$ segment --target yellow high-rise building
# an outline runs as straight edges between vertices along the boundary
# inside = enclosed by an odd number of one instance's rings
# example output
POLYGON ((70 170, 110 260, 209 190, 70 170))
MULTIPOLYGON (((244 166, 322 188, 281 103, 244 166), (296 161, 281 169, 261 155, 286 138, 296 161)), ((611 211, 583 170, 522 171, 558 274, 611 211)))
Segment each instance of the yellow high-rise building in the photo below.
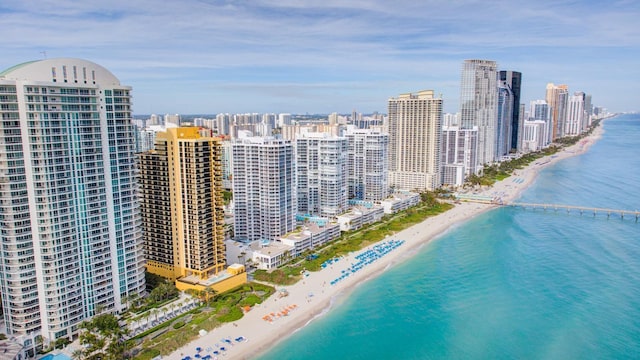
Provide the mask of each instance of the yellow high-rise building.
POLYGON ((219 292, 225 291, 246 281, 246 273, 236 265, 227 270, 224 239, 224 218, 222 176, 222 146, 219 138, 201 136, 198 127, 177 127, 157 134, 155 149, 141 154, 139 180, 145 251, 147 271, 175 281, 179 290, 213 288, 219 292))

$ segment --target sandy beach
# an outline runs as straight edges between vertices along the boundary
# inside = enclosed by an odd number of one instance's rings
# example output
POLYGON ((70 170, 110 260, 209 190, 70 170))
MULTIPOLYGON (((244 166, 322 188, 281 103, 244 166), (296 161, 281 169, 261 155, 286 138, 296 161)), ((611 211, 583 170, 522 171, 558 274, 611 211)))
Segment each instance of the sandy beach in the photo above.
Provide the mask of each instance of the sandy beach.
MULTIPOLYGON (((263 303, 257 305, 240 320, 219 327, 162 359, 179 360, 189 356, 195 360, 196 348, 200 348, 200 358, 210 354, 212 359, 251 359, 268 350, 317 317, 325 313, 350 294, 356 286, 376 276, 390 267, 414 255, 417 249, 454 227, 496 206, 497 205, 463 202, 449 211, 427 219, 421 223, 399 232, 388 239, 404 240, 403 244, 355 272, 350 272, 351 264, 358 262, 355 256, 373 247, 373 246, 348 255, 318 272, 313 272, 294 285, 277 287, 277 292, 263 303), (282 289, 286 290, 288 296, 279 298, 278 293, 282 289)), ((604 131, 602 122, 590 136, 583 139, 577 144, 562 150, 552 156, 539 159, 523 169, 517 171, 508 178, 478 193, 485 196, 499 197, 504 201, 514 201, 533 182, 541 169, 569 157, 578 155, 586 151, 593 143, 599 139, 604 131)))

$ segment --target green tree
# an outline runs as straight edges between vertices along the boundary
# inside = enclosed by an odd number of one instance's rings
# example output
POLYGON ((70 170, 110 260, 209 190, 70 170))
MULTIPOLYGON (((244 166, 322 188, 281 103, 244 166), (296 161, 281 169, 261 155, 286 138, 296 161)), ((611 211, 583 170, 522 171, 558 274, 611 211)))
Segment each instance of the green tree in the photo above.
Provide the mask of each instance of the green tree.
POLYGON ((168 281, 163 281, 156 286, 151 292, 149 296, 149 301, 153 303, 157 303, 165 301, 169 299, 179 297, 179 292, 177 288, 176 289, 175 284, 168 281))
POLYGON ((159 310, 155 308, 153 309, 152 309, 150 313, 154 317, 154 321, 157 321, 158 319, 159 310))
POLYGON ((77 349, 73 351, 72 355, 72 359, 75 360, 81 360, 85 359, 85 351, 81 349, 77 349))
POLYGON ((421 201, 426 205, 429 207, 432 207, 438 204, 437 200, 436 195, 434 192, 427 191, 420 193, 421 197, 421 201))
POLYGON ((128 328, 120 326, 117 318, 112 314, 105 313, 94 317, 91 321, 86 321, 81 324, 81 332, 79 338, 80 343, 85 349, 74 353, 74 358, 81 360, 121 360, 130 358, 130 343, 125 340, 128 333, 128 328))
POLYGON ((133 308, 135 309, 136 308, 140 305, 140 299, 141 301, 139 294, 135 293, 131 293, 131 294, 127 296, 127 300, 129 305, 133 308))
POLYGON ((145 276, 146 286, 147 290, 150 291, 157 287, 160 283, 166 282, 164 278, 158 275, 149 272, 145 272, 145 276))
POLYGON ((68 345, 70 342, 70 340, 66 338, 59 338, 57 339, 56 340, 54 346, 57 349, 61 349, 68 345))
POLYGON ((216 295, 217 295, 217 291, 211 287, 209 286, 204 289, 206 300, 209 304, 215 301, 216 295))
POLYGON ((207 294, 205 290, 196 290, 196 295, 201 302, 206 302, 207 298, 207 294))
POLYGON ((148 320, 151 315, 152 314, 148 311, 147 310, 144 314, 143 312, 142 318, 146 319, 145 320, 145 326, 147 326, 149 322, 149 320, 148 320))
POLYGON ((232 200, 233 196, 232 192, 228 191, 223 191, 223 196, 224 204, 227 205, 232 200))

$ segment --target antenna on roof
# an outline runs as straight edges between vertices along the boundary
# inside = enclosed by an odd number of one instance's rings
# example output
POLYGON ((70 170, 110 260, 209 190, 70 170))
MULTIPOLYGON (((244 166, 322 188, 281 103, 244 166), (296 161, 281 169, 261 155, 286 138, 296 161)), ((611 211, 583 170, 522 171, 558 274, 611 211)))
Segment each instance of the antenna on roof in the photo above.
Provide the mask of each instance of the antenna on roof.
POLYGON ((43 54, 43 56, 46 60, 47 56, 46 51, 42 51, 39 53, 43 54))

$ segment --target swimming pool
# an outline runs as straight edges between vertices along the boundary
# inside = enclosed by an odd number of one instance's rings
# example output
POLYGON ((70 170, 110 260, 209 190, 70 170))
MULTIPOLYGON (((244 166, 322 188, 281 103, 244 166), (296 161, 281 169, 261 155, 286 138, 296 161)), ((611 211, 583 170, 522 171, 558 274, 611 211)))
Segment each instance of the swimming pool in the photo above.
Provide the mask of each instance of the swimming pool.
POLYGON ((49 354, 45 356, 41 358, 39 359, 41 360, 72 360, 70 357, 64 354, 49 354))

